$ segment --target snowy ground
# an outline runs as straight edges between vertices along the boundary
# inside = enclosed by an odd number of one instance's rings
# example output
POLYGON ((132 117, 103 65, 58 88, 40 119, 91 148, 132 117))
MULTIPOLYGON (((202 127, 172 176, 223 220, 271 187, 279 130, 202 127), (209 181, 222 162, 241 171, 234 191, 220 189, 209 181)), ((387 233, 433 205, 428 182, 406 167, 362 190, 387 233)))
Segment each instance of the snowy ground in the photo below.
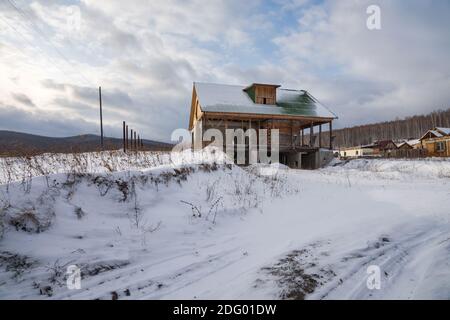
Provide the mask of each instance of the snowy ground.
POLYGON ((202 165, 196 160, 174 169, 163 155, 142 154, 131 164, 127 157, 117 152, 113 160, 98 159, 99 155, 87 155, 86 165, 79 167, 50 162, 50 154, 40 160, 47 172, 41 177, 38 170, 16 170, 17 176, 5 174, 0 187, 0 213, 3 235, 0 245, 0 299, 111 299, 117 297, 121 299, 253 299, 350 299, 450 299, 450 161, 434 160, 356 160, 315 171, 281 170, 274 176, 260 176, 257 167, 243 169, 232 165, 216 165, 212 154, 202 165), (69 264, 81 267, 82 279, 80 291, 66 288, 66 269, 69 264), (367 288, 367 268, 372 265, 379 266, 381 273, 381 289, 372 291, 367 288))

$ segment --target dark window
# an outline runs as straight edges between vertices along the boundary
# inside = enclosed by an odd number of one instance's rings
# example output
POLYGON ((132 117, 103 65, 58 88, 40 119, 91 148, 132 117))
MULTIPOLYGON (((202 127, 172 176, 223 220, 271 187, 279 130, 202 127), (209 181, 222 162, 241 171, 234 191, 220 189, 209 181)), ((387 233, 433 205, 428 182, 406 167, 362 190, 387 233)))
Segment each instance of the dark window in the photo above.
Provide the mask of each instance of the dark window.
POLYGON ((440 142, 436 142, 436 150, 437 152, 441 152, 445 151, 445 142, 441 141, 440 142))
POLYGON ((263 104, 267 104, 267 98, 263 98, 263 104))

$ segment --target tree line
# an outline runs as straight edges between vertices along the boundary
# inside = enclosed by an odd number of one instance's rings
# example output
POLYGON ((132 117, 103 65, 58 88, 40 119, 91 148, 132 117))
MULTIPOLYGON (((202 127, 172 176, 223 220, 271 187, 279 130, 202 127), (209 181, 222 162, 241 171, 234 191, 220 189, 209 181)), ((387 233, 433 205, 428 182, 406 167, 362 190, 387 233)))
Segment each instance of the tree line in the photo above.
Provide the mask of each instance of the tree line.
MULTIPOLYGON (((426 131, 434 127, 450 127, 450 109, 434 111, 425 115, 416 115, 396 120, 377 123, 357 126, 341 129, 333 130, 334 141, 333 145, 337 148, 342 147, 348 147, 369 144, 377 140, 388 140, 417 139, 421 137, 426 131)), ((323 141, 328 141, 329 132, 323 132, 323 141)), ((318 139, 315 140, 317 145, 318 139)))

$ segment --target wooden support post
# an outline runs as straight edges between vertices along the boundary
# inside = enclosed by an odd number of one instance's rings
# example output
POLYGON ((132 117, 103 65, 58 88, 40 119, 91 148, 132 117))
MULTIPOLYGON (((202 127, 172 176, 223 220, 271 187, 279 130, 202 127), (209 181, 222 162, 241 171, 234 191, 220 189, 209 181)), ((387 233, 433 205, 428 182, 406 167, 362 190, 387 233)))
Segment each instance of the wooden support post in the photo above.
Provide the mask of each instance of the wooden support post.
POLYGON ((101 87, 99 87, 99 98, 100 116, 100 125, 101 143, 101 148, 103 151, 104 145, 103 129, 103 125, 102 108, 102 100, 101 87))
POLYGON ((332 125, 332 121, 330 121, 329 124, 329 132, 330 142, 329 140, 330 144, 330 150, 333 150, 333 136, 332 125))
POLYGON ((137 140, 137 134, 135 130, 134 133, 134 147, 135 151, 137 151, 137 147, 136 140, 137 142, 136 138, 137 140))
POLYGON ((301 146, 304 146, 304 128, 302 128, 301 131, 301 146))
POLYGON ((140 148, 140 135, 138 135, 137 142, 137 150, 141 149, 140 148))
POLYGON ((310 139, 309 143, 310 147, 314 147, 313 144, 314 129, 313 122, 311 122, 310 129, 310 139))
POLYGON ((294 124, 292 120, 291 121, 291 145, 293 149, 294 146, 294 124))
POLYGON ((128 125, 126 125, 126 150, 130 149, 129 148, 129 134, 128 125))
POLYGON ((126 134, 125 132, 126 128, 126 124, 124 120, 123 122, 123 151, 126 152, 126 134))
POLYGON ((320 124, 319 127, 319 148, 323 147, 322 146, 322 136, 321 138, 322 134, 322 124, 320 124))
POLYGON ((131 129, 130 145, 130 149, 133 150, 134 147, 133 142, 133 129, 131 129))

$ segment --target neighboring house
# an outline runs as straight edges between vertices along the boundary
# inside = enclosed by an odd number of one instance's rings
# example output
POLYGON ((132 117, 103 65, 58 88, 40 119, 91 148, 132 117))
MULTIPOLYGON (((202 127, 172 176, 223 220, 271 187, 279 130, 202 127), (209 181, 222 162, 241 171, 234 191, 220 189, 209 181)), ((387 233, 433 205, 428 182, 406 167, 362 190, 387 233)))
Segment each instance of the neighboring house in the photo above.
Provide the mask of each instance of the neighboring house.
POLYGON ((413 146, 409 144, 409 143, 405 141, 405 142, 398 143, 397 145, 397 149, 400 150, 409 150, 413 149, 413 146))
POLYGON ((397 149, 397 145, 391 140, 383 140, 379 141, 376 141, 375 144, 374 149, 374 153, 382 155, 386 155, 390 153, 393 150, 397 149))
POLYGON ((376 141, 371 144, 361 146, 349 147, 341 149, 339 155, 344 158, 355 158, 368 156, 373 157, 381 157, 383 156, 388 157, 399 147, 391 140, 384 140, 380 141, 376 141))
MULTIPOLYGON (((268 147, 270 151, 271 139, 271 130, 279 129, 279 152, 280 162, 294 168, 318 168, 323 164, 324 156, 332 157, 332 121, 338 117, 305 90, 293 90, 283 89, 278 85, 253 83, 249 86, 229 85, 206 83, 194 83, 193 88, 189 127, 194 142, 203 137, 205 131, 211 128, 218 129, 223 135, 223 147, 238 148, 245 148, 245 162, 249 163, 250 153, 254 158, 255 149, 249 147, 248 138, 242 144, 233 138, 231 143, 226 141, 225 134, 225 129, 255 129, 257 133, 257 149, 260 149, 259 131, 265 128, 268 132, 268 147), (330 132, 328 141, 323 141, 322 129, 325 124, 330 132), (318 138, 318 148, 316 144, 316 138, 318 138), (306 139, 305 132, 310 138, 306 139), (323 150, 328 148, 329 152, 323 150)), ((201 147, 207 145, 203 142, 201 147)))
POLYGON ((420 139, 409 139, 411 140, 407 140, 406 143, 410 145, 414 149, 421 149, 421 143, 420 139))
POLYGON ((359 146, 355 147, 350 147, 341 149, 339 152, 340 157, 345 158, 356 158, 366 156, 372 156, 373 154, 373 149, 369 146, 359 146))
POLYGON ((392 151, 397 149, 397 145, 392 141, 394 140, 382 140, 380 141, 376 141, 370 146, 373 150, 373 155, 382 156, 389 156, 389 155, 392 151))
POLYGON ((404 140, 398 143, 396 143, 397 147, 397 149, 402 150, 420 149, 421 147, 420 139, 411 139, 407 140, 404 140))
POLYGON ((420 139, 421 145, 422 148, 427 150, 428 156, 443 157, 450 157, 450 128, 437 127, 427 131, 420 139))

